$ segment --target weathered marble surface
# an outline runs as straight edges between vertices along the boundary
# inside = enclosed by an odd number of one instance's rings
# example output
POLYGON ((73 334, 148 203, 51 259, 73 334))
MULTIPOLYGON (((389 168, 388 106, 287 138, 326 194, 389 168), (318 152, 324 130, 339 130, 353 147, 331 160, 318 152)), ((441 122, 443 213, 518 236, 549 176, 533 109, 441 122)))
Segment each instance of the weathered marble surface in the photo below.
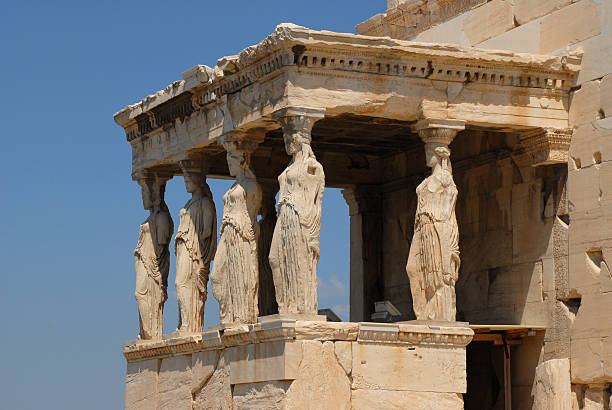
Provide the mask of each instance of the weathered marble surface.
POLYGON ((163 312, 164 304, 167 299, 167 291, 170 256, 168 246, 170 242, 173 230, 173 222, 164 199, 165 179, 150 174, 141 176, 138 181, 142 189, 142 199, 144 208, 150 211, 150 215, 144 223, 140 225, 138 243, 134 252, 135 257, 136 285, 135 295, 138 305, 140 324, 139 338, 144 340, 149 339, 161 339, 163 331, 163 312))
POLYGON ((541 363, 536 369, 532 395, 534 397, 533 410, 572 410, 572 402, 569 358, 563 359, 554 359, 541 363))
POLYGON ((323 168, 316 158, 310 146, 312 128, 316 120, 322 118, 323 113, 319 111, 307 111, 293 112, 280 112, 277 118, 282 125, 286 151, 292 158, 290 163, 279 177, 278 215, 270 249, 269 261, 273 276, 277 303, 281 314, 290 313, 317 314, 317 265, 320 254, 319 241, 321 226, 322 204, 325 182, 325 176, 323 168))
POLYGON ((460 263, 459 248, 459 232, 455 211, 458 190, 454 182, 450 162, 450 151, 448 146, 458 131, 463 128, 463 124, 449 123, 444 122, 433 126, 427 124, 418 131, 425 143, 426 163, 432 170, 432 174, 423 181, 416 189, 417 197, 414 231, 406 268, 410 281, 414 311, 418 320, 439 320, 456 321, 456 305, 455 284, 458 279, 460 263))
POLYGON ((177 330, 181 332, 199 332, 203 331, 204 315, 204 307, 207 296, 207 285, 209 277, 210 263, 214 256, 217 244, 216 231, 216 211, 211 192, 206 180, 206 176, 202 169, 202 164, 194 160, 186 160, 181 162, 187 191, 191 193, 192 197, 180 211, 180 222, 175 239, 176 267, 176 277, 175 282, 179 307, 179 324, 177 330))
POLYGON ((219 303, 221 323, 256 323, 258 315, 258 287, 259 281, 257 243, 257 216, 261 203, 261 190, 250 167, 250 154, 255 146, 247 142, 237 142, 229 141, 224 143, 227 154, 227 160, 231 175, 235 177, 236 181, 223 197, 224 211, 220 231, 221 236, 213 267, 212 280, 213 294, 219 303))
POLYGON ((362 115, 405 121, 415 121, 422 115, 461 119, 478 126, 517 131, 542 128, 567 129, 568 93, 575 81, 581 60, 579 54, 555 56, 516 54, 502 51, 487 51, 440 44, 431 44, 313 30, 290 24, 282 24, 266 39, 234 56, 221 59, 216 67, 197 66, 183 73, 183 78, 164 89, 117 113, 114 118, 125 129, 132 146, 134 171, 165 164, 189 150, 211 147, 226 134, 238 130, 272 131, 278 127, 270 118, 278 111, 293 107, 325 109, 332 116, 347 114, 362 115))
POLYGON ((126 408, 130 410, 163 407, 172 402, 176 408, 252 408, 281 409, 328 408, 332 409, 371 408, 373 403, 380 403, 379 408, 404 408, 411 400, 421 404, 419 408, 462 408, 461 393, 465 392, 465 347, 474 333, 469 328, 421 324, 380 324, 372 327, 368 324, 342 323, 343 327, 353 329, 349 332, 339 332, 338 323, 279 320, 272 322, 228 328, 222 335, 218 331, 206 332, 201 336, 180 337, 157 342, 125 344, 125 354, 129 361, 126 394, 126 408))
MULTIPOLYGON (((270 38, 233 58, 225 59, 212 69, 201 66, 185 73, 182 80, 118 114, 117 119, 125 128, 134 150, 134 171, 174 160, 174 156, 196 146, 214 145, 215 139, 235 127, 276 127, 270 114, 289 105, 327 108, 329 115, 360 114, 411 121, 434 110, 446 117, 466 120, 470 130, 453 144, 453 177, 459 190, 457 211, 462 241, 462 271, 456 288, 460 319, 479 322, 537 324, 548 327, 542 344, 526 344, 512 349, 530 354, 516 354, 513 396, 518 408, 529 408, 537 362, 570 357, 574 399, 584 407, 603 408, 612 371, 610 323, 606 314, 612 305, 609 271, 611 256, 609 191, 610 181, 610 90, 612 67, 612 7, 609 1, 453 1, 389 1, 388 13, 373 20, 381 25, 391 23, 396 27, 379 35, 394 35, 409 27, 419 32, 410 38, 430 44, 313 31, 293 26, 281 26, 270 38), (156 108, 188 91, 193 93, 189 113, 176 122, 162 124, 156 108), (510 141, 516 137, 530 149, 541 150, 521 160, 510 141), (537 135, 511 135, 524 127, 552 131, 537 135), (140 134, 150 123, 138 124, 135 117, 147 112, 153 129, 140 134), (567 185, 563 173, 555 174, 547 160, 551 159, 567 170, 567 185), (577 72, 578 59, 567 51, 583 48, 582 71, 577 72), (295 45, 306 47, 301 60, 289 50, 295 45), (571 138, 554 130, 576 128, 571 138), (508 52, 461 48, 471 46, 508 52), (453 43, 461 46, 437 45, 430 42, 453 43), (533 56, 554 51, 556 56, 533 56), (490 129, 504 130, 490 135, 490 129)), ((408 281, 405 272, 416 207, 411 201, 417 183, 392 181, 381 185, 385 242, 381 264, 387 280, 382 291, 406 316, 412 315, 408 281)), ((411 169, 410 156, 399 154, 386 159, 385 176, 405 178, 423 171, 411 169)), ((282 391, 286 386, 244 386, 245 397, 282 391)), ((382 390, 363 394, 385 403, 401 402, 397 394, 382 390)), ((308 329, 301 337, 312 339, 336 334, 330 330, 323 336, 308 329)), ((327 170, 326 155, 317 155, 327 170)), ((351 175, 359 175, 359 169, 351 169, 351 175)))

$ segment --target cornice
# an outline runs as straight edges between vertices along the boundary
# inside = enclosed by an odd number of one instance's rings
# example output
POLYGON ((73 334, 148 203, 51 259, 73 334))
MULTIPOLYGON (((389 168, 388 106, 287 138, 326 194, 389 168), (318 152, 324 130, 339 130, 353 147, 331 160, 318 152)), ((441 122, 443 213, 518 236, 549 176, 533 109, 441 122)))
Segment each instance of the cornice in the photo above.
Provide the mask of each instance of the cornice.
POLYGON ((453 347, 465 347, 471 340, 474 332, 464 323, 451 322, 447 324, 439 322, 429 324, 421 322, 385 323, 345 323, 301 321, 297 322, 293 319, 280 319, 252 325, 238 325, 224 329, 207 331, 202 334, 182 335, 171 334, 158 341, 133 341, 124 343, 124 355, 128 362, 131 362, 182 355, 211 350, 220 350, 242 345, 280 341, 309 340, 355 341, 358 343, 397 344, 446 348, 453 347))
POLYGON ((519 149, 514 154, 515 160, 522 164, 532 166, 536 166, 552 164, 566 164, 568 161, 569 149, 571 140, 573 133, 573 129, 569 128, 565 129, 556 129, 546 128, 544 129, 538 129, 522 133, 519 136, 521 144, 519 149))
POLYGON ((192 334, 190 335, 167 335, 164 339, 156 341, 142 340, 137 340, 124 343, 123 348, 124 355, 128 362, 133 362, 156 358, 162 358, 191 353, 202 350, 202 334, 192 334))
MULTIPOLYGON (((214 68, 199 65, 183 73, 183 79, 174 82, 164 89, 116 113, 114 117, 116 122, 126 129, 129 141, 172 123, 177 119, 183 119, 211 104, 217 105, 222 111, 227 108, 227 96, 254 84, 267 80, 292 67, 297 68, 299 72, 310 72, 325 76, 365 74, 390 77, 423 79, 465 83, 478 83, 501 87, 509 86, 567 92, 574 84, 581 59, 581 55, 545 56, 465 48, 449 45, 416 42, 325 31, 317 31, 290 24, 280 24, 271 35, 258 44, 247 48, 237 55, 221 58, 214 68)), ((264 97, 253 95, 255 99, 264 97)))

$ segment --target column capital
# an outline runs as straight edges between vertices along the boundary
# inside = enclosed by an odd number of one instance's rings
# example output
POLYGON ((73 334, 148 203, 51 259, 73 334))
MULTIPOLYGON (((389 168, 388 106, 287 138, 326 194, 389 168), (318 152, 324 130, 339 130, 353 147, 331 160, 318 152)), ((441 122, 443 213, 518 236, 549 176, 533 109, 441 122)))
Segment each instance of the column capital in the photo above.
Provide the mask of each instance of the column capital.
POLYGON ((420 136, 424 143, 438 143, 446 145, 449 145, 457 134, 459 132, 464 130, 466 121, 453 119, 444 119, 427 118, 419 120, 414 126, 414 129, 420 136))
POLYGON ((144 182, 156 183, 162 184, 173 178, 174 174, 171 170, 167 169, 143 169, 132 173, 132 179, 140 184, 144 182))
POLYGON ((222 135, 217 141, 217 143, 222 146, 228 152, 245 152, 249 154, 255 151, 255 150, 260 143, 264 141, 265 137, 265 131, 261 130, 251 130, 247 131, 239 130, 233 131, 222 135))
POLYGON ((376 185, 356 185, 356 186, 344 188, 341 192, 349 208, 349 215, 354 215, 362 213, 377 213, 381 212, 381 203, 382 195, 380 187, 376 185))
POLYGON ((315 119, 315 121, 324 117, 325 115, 325 108, 319 108, 299 107, 291 106, 289 107, 283 108, 272 113, 272 118, 276 120, 283 117, 303 116, 315 119))
POLYGON ((206 174, 208 170, 209 166, 208 161, 201 157, 194 157, 188 156, 190 157, 185 157, 178 160, 179 165, 183 173, 183 174, 188 173, 206 174))
POLYGON ((321 109, 302 107, 288 107, 277 111, 272 114, 272 118, 278 122, 279 122, 283 130, 284 134, 293 134, 298 133, 306 135, 309 137, 315 122, 325 117, 325 109, 321 109))

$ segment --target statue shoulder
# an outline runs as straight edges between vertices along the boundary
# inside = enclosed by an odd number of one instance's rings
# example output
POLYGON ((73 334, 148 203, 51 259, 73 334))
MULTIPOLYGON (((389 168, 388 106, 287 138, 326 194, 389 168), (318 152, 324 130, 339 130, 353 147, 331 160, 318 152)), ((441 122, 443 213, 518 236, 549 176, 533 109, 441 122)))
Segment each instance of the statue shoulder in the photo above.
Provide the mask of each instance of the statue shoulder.
POLYGON ((322 169, 323 168, 320 162, 314 157, 308 157, 306 161, 309 167, 310 166, 314 167, 318 169, 322 169))
POLYGON ((423 190, 427 188, 429 181, 429 176, 419 183, 419 184, 416 189, 417 194, 422 192, 423 190))
POLYGON ((307 173, 312 175, 319 176, 324 176, 324 171, 322 165, 318 161, 317 159, 313 157, 309 157, 306 161, 307 169, 307 173))

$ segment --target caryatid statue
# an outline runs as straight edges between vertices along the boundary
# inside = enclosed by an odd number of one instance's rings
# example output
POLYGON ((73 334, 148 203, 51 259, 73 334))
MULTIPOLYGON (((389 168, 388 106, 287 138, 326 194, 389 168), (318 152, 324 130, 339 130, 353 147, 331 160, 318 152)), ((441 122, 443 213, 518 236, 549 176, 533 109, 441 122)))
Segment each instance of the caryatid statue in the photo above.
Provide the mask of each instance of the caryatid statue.
POLYGON ((257 217, 261 203, 261 190, 250 167, 250 155, 256 146, 255 142, 243 140, 228 140, 222 143, 227 152, 226 156, 230 175, 235 176, 235 182, 223 197, 223 217, 220 230, 220 243, 215 256, 211 280, 213 294, 219 303, 221 324, 243 324, 256 323, 258 315, 258 288, 257 217))
POLYGON ((149 218, 140 225, 138 243, 134 251, 135 259, 136 283, 135 296, 138 305, 140 324, 140 331, 139 338, 144 340, 153 339, 158 340, 162 338, 163 328, 163 312, 164 304, 167 299, 167 289, 170 257, 169 246, 174 227, 168 208, 164 201, 165 184, 168 177, 162 177, 150 172, 137 175, 136 178, 141 187, 143 207, 150 212, 149 218))
POLYGON ((293 157, 289 164, 279 177, 278 213, 269 256, 269 260, 273 275, 277 302, 280 314, 317 314, 317 265, 320 255, 319 242, 321 225, 322 202, 324 191, 325 177, 322 165, 318 162, 311 148, 311 131, 315 121, 323 117, 323 112, 319 110, 302 110, 286 109, 274 116, 282 126, 286 152, 293 157))
POLYGON ((419 129, 419 133, 425 144, 426 162, 433 172, 417 188, 417 205, 413 237, 410 248, 406 269, 410 281, 414 310, 418 320, 456 321, 456 305, 455 284, 458 278, 460 264, 459 247, 459 232, 455 212, 455 206, 458 192, 453 179, 448 146, 458 131, 463 129, 463 123, 456 124, 452 121, 443 120, 432 124, 427 121, 419 129))
POLYGON ((176 265, 176 278, 175 282, 179 309, 179 332, 202 332, 203 328, 205 302, 207 297, 207 285, 209 277, 210 264, 215 254, 217 242, 216 229, 216 211, 211 192, 206 180, 205 170, 202 168, 203 162, 194 160, 184 160, 179 162, 183 171, 186 189, 193 196, 180 211, 180 222, 175 241, 176 265))

